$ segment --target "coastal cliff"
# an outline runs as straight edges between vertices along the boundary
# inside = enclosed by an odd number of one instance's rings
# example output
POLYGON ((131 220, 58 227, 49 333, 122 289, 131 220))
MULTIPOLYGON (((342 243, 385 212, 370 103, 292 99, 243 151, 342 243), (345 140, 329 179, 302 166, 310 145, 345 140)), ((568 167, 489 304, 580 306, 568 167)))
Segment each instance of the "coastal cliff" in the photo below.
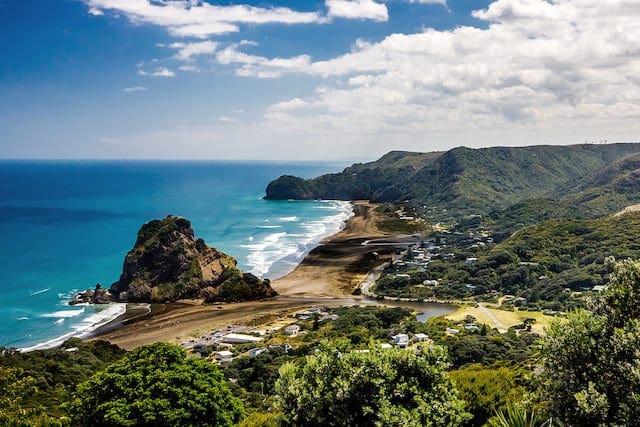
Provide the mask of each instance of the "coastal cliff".
POLYGON ((516 222, 528 223, 526 213, 537 210, 544 210, 544 217, 578 217, 591 218, 613 213, 629 205, 640 203, 640 192, 636 183, 638 165, 640 161, 640 143, 620 143, 616 144, 587 144, 566 146, 495 147, 478 149, 459 147, 445 152, 417 153, 393 151, 373 162, 352 165, 340 172, 307 179, 285 175, 267 184, 265 199, 305 199, 368 200, 381 203, 404 203, 419 207, 428 207, 430 215, 437 221, 451 220, 454 215, 512 216, 515 210, 525 212, 516 222))
POLYGON ((261 299, 275 296, 276 292, 271 287, 268 279, 260 279, 249 273, 243 273, 238 269, 236 260, 230 256, 207 245, 203 239, 196 239, 191 223, 185 218, 170 216, 162 220, 155 220, 145 223, 139 230, 135 244, 125 257, 122 273, 118 281, 111 285, 110 291, 116 301, 137 302, 169 302, 184 298, 203 298, 206 302, 223 301, 240 301, 261 299))

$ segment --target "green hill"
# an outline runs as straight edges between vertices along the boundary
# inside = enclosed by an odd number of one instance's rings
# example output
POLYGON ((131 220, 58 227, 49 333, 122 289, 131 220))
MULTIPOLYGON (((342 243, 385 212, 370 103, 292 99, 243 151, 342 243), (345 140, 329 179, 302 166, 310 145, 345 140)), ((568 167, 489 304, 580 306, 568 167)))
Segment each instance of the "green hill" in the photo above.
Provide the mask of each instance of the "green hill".
POLYGON ((549 201, 551 218, 564 212, 584 216, 595 216, 615 211, 628 200, 640 200, 635 183, 637 167, 640 163, 640 143, 628 144, 510 147, 499 147, 476 149, 460 147, 444 152, 423 153, 391 152, 374 162, 354 165, 339 173, 323 175, 309 180, 288 176, 281 177, 271 182, 266 189, 266 199, 335 199, 344 200, 369 199, 378 202, 407 202, 415 206, 424 206, 437 217, 477 213, 487 214, 535 199, 549 201))
POLYGON ((640 258, 640 213, 629 213, 621 216, 592 219, 559 219, 542 222, 519 230, 479 259, 478 263, 471 268, 469 272, 476 280, 484 276, 502 292, 524 296, 530 301, 534 302, 540 299, 549 301, 560 298, 565 287, 575 291, 608 283, 608 273, 603 262, 609 255, 619 259, 640 258))

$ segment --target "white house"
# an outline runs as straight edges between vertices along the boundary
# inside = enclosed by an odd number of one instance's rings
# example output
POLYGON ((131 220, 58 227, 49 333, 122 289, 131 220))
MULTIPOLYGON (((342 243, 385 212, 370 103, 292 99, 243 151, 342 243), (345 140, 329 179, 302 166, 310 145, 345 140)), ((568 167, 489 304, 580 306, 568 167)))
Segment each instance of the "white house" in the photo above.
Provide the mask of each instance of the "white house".
POLYGON ((427 340, 429 338, 427 334, 421 333, 416 333, 418 334, 414 334, 413 338, 414 336, 415 341, 420 342, 427 340))
POLYGON ((409 342, 409 336, 406 334, 397 334, 392 337, 393 340, 396 345, 401 348, 407 347, 407 346, 409 342))
POLYGON ((259 342, 263 340, 263 338, 249 335, 241 334, 231 333, 223 336, 222 340, 224 343, 237 344, 251 343, 255 343, 259 342))
POLYGON ((284 333, 287 335, 297 335, 300 331, 300 326, 298 325, 293 324, 286 327, 285 326, 284 333))
POLYGON ((250 350, 249 351, 249 355, 252 359, 253 358, 265 352, 267 352, 267 348, 263 347, 258 347, 250 350))
POLYGON ((225 350, 223 351, 219 351, 214 353, 214 357, 221 363, 229 363, 233 361, 233 353, 230 351, 225 350))

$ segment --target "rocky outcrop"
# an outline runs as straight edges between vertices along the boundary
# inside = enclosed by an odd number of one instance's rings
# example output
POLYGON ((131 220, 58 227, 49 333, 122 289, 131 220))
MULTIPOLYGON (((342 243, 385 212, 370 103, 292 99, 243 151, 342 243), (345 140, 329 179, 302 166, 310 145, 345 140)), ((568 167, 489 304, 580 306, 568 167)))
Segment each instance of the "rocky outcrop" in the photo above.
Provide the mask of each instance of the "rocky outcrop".
POLYGON ((74 297, 69 303, 69 305, 73 305, 86 303, 93 304, 107 304, 112 302, 112 296, 110 292, 102 287, 101 283, 97 283, 94 290, 88 290, 83 292, 77 293, 74 297))
POLYGON ((189 220, 179 217, 169 216, 162 220, 153 220, 143 225, 139 231, 134 247, 126 254, 120 279, 111 286, 110 291, 116 301, 131 302, 169 302, 184 298, 204 298, 207 302, 222 301, 238 301, 268 298, 276 295, 268 280, 260 279, 251 274, 241 272, 237 267, 236 259, 207 245, 203 239, 196 239, 189 220))
POLYGON ((289 175, 284 175, 270 182, 267 187, 265 199, 270 200, 285 200, 289 199, 300 200, 307 200, 316 198, 316 195, 309 180, 289 175))

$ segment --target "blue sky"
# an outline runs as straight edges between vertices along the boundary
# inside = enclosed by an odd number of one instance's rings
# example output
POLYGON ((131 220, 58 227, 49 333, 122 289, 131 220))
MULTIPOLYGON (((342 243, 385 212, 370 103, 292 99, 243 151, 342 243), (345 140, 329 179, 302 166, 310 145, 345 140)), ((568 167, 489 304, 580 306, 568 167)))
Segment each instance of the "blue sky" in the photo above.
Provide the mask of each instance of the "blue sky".
POLYGON ((266 1, 117 0, 0 0, 0 158, 191 158, 327 160, 372 158, 392 149, 427 151, 463 145, 471 146, 580 143, 587 141, 638 141, 640 102, 640 6, 636 0, 495 0, 386 0, 266 1))

